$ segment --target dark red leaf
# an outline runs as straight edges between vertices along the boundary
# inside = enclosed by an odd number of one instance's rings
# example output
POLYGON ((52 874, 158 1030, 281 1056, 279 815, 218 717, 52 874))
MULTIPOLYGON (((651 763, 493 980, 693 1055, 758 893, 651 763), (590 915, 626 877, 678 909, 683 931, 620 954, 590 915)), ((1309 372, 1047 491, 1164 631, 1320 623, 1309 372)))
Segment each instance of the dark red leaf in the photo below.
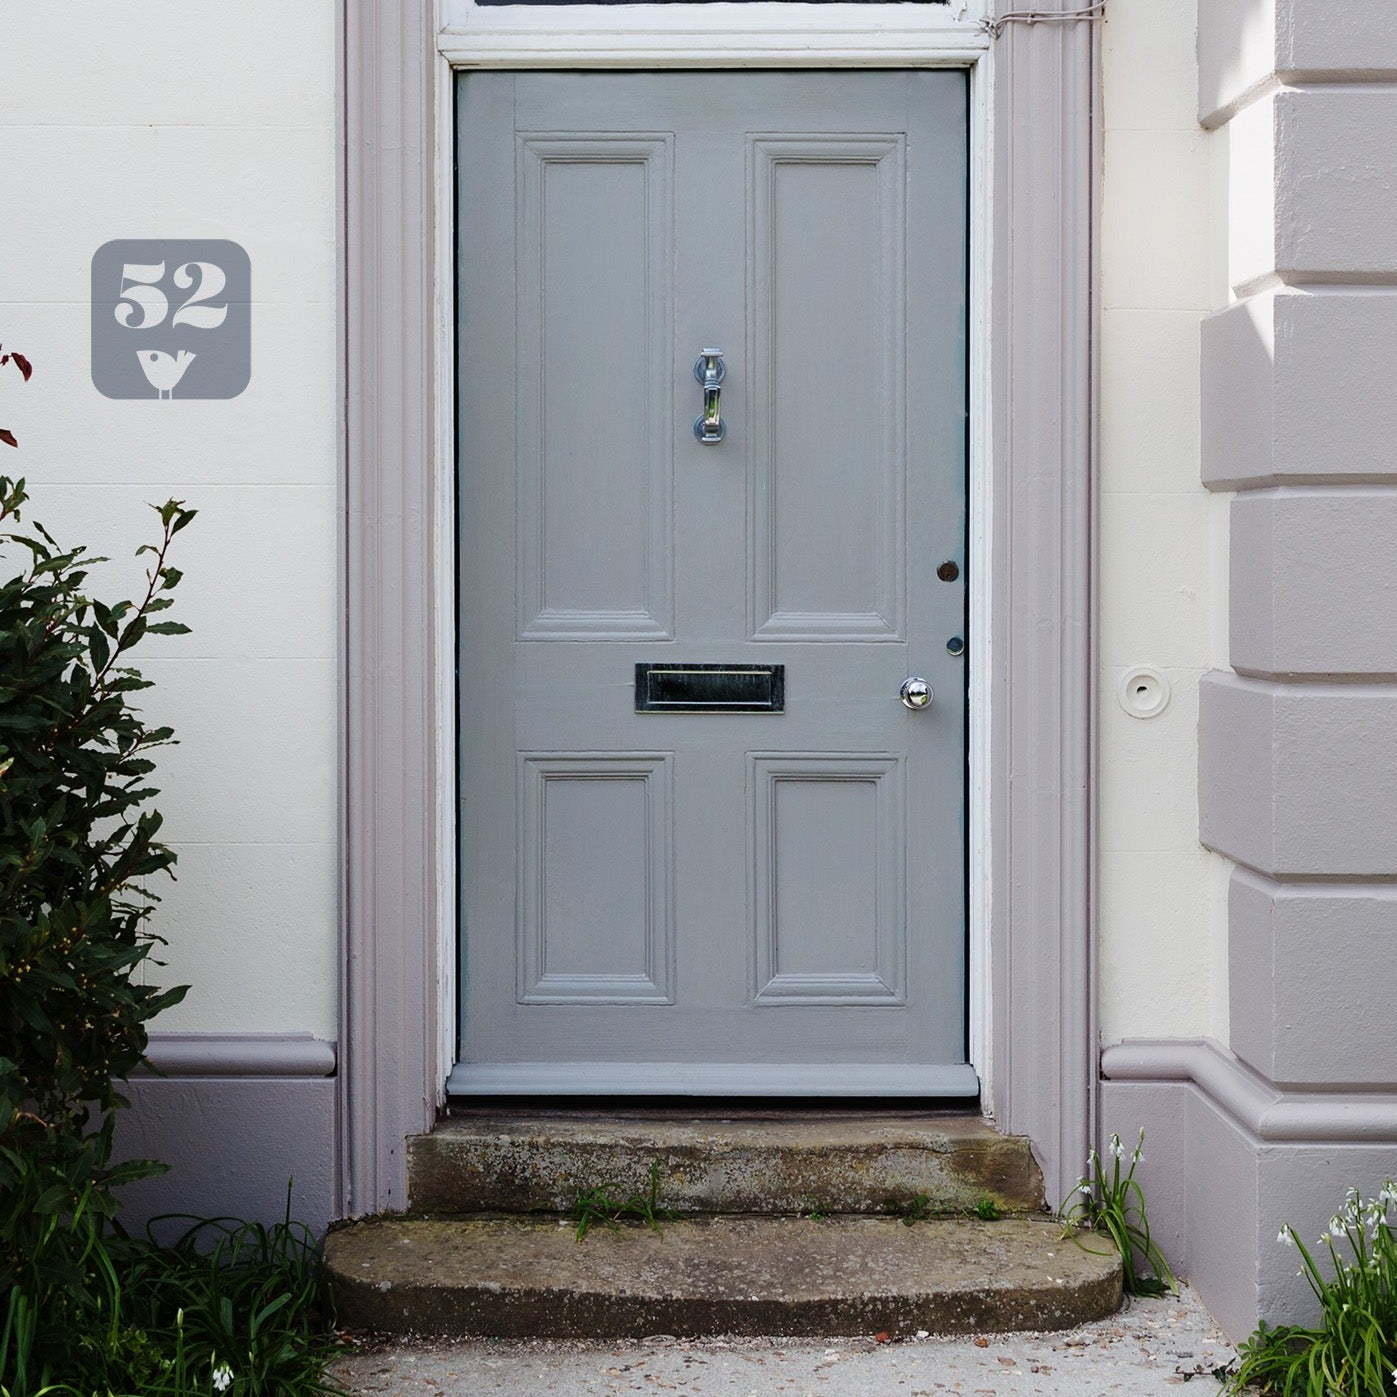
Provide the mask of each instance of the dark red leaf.
POLYGON ((17 352, 11 352, 10 356, 19 367, 26 383, 32 375, 32 364, 26 357, 17 352))
POLYGON ((17 447, 18 443, 12 432, 7 429, 0 429, 0 441, 11 446, 17 447))

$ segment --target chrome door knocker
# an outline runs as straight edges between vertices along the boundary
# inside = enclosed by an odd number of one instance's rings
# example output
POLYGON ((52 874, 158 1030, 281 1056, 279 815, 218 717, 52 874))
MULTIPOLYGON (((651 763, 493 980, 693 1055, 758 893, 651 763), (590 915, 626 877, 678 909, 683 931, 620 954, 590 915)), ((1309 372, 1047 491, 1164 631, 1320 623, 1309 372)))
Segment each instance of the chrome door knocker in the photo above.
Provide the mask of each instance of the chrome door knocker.
POLYGON ((694 422, 694 434, 699 442, 709 444, 723 441, 726 429, 720 415, 720 386, 727 374, 722 349, 704 348, 694 364, 694 377, 702 386, 702 413, 694 422))

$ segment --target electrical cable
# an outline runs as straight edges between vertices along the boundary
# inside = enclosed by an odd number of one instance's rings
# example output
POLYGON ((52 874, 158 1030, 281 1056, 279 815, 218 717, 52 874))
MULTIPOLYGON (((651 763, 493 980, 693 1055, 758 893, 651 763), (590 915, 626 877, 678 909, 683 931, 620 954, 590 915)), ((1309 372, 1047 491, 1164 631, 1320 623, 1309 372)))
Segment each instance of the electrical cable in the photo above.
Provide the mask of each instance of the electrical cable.
POLYGON ((1106 0, 1096 0, 1093 4, 1074 10, 1054 11, 1032 10, 1011 11, 996 18, 982 20, 982 27, 992 38, 998 38, 1006 26, 1012 22, 1029 24, 1061 22, 1077 22, 1104 19, 1106 0))

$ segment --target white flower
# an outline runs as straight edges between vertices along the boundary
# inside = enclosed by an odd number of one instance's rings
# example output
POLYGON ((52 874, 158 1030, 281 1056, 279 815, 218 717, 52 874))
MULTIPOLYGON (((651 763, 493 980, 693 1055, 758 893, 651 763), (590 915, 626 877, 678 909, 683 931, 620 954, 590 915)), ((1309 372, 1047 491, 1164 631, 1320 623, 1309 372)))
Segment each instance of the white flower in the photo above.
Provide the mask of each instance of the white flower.
POLYGON ((214 1367, 212 1374, 212 1385, 216 1392, 221 1393, 225 1392, 232 1383, 233 1379, 233 1373, 228 1363, 222 1363, 214 1367))
POLYGON ((1295 1240, 1293 1232, 1288 1224, 1283 1224, 1280 1229, 1277 1238, 1278 1243, 1291 1246, 1295 1245, 1295 1240))
POLYGON ((1110 1138, 1109 1145, 1109 1150, 1113 1157, 1119 1160, 1124 1156, 1124 1148, 1118 1134, 1113 1133, 1110 1138))

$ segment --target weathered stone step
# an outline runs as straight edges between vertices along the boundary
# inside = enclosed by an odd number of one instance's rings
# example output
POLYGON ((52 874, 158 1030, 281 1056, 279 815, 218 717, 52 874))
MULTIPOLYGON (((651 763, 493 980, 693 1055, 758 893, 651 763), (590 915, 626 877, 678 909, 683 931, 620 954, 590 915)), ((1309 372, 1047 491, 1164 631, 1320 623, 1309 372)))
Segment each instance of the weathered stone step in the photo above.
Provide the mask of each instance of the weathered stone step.
POLYGON ((829 1112, 784 1116, 753 1111, 733 1114, 512 1114, 482 1110, 454 1118, 409 1142, 409 1209, 417 1214, 566 1212, 581 1191, 602 1185, 618 1197, 649 1190, 652 1166, 657 1164, 660 1200, 679 1213, 873 1214, 883 1212, 886 1204, 926 1196, 930 1212, 968 1211, 987 1198, 1002 1213, 1032 1213, 1044 1209, 1042 1178, 1026 1139, 1001 1135, 979 1118, 936 1114, 829 1112))
POLYGON ((342 1324, 392 1335, 605 1338, 674 1335, 818 1335, 946 1333, 1065 1328, 1111 1313, 1121 1301, 1121 1267, 1106 1239, 1063 1240, 1058 1225, 1040 1219, 940 1220, 906 1226, 892 1219, 845 1217, 823 1219, 749 1217, 697 1218, 666 1224, 661 1235, 641 1224, 593 1228, 580 1243, 569 1224, 522 1217, 457 1221, 398 1219, 361 1222, 330 1232, 324 1250, 342 1324))

